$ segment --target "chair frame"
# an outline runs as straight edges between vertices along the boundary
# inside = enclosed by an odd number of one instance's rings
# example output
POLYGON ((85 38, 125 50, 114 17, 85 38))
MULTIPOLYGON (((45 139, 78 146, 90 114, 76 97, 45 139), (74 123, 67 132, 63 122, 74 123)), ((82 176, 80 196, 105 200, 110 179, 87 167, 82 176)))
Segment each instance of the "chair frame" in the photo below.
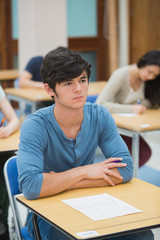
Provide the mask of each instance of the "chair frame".
POLYGON ((9 200, 13 216, 14 223, 15 225, 15 229, 18 239, 21 240, 23 239, 21 232, 22 224, 20 219, 19 212, 17 207, 16 200, 15 196, 21 193, 18 188, 18 172, 16 171, 17 169, 17 163, 15 163, 16 165, 16 170, 15 168, 12 172, 8 173, 8 167, 10 163, 14 161, 16 162, 17 160, 17 156, 12 156, 14 157, 10 157, 5 163, 4 168, 4 176, 6 184, 9 200), (11 177, 14 182, 15 180, 14 185, 15 186, 11 186, 11 177))

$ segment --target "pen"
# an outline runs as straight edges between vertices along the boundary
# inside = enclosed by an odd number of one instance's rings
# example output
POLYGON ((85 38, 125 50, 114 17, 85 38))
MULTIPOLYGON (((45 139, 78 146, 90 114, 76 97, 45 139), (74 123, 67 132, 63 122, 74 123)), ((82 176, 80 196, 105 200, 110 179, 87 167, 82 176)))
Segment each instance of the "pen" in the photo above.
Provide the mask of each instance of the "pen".
POLYGON ((137 101, 138 104, 141 104, 141 102, 139 98, 137 101))
POLYGON ((5 120, 5 117, 4 117, 1 122, 0 125, 1 128, 5 120))
POLYGON ((114 160, 116 161, 112 161, 115 163, 122 162, 119 160, 114 160))

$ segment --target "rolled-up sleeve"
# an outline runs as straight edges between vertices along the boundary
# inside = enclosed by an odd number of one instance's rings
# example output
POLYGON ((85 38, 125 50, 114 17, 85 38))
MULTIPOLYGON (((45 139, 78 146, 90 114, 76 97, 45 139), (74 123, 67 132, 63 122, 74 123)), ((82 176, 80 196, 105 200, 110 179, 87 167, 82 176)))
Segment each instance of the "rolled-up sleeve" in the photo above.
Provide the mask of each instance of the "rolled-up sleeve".
POLYGON ((38 198, 40 193, 43 180, 43 149, 45 144, 44 143, 45 139, 43 135, 43 132, 37 123, 30 119, 30 120, 25 121, 21 128, 20 138, 20 142, 19 147, 17 159, 18 173, 19 187, 27 199, 34 199, 38 198))

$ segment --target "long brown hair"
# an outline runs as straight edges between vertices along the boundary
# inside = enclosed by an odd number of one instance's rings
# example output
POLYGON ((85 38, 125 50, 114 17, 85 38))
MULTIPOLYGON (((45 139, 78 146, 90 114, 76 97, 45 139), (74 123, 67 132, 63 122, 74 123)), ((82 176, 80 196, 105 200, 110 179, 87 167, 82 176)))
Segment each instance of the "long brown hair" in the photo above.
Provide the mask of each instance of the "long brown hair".
MULTIPOLYGON (((149 100, 153 108, 157 108, 160 107, 160 75, 159 75, 153 80, 149 80, 145 82, 145 88, 144 92, 145 98, 149 100)), ((138 68, 142 68, 149 65, 159 66, 160 68, 160 50, 153 50, 148 52, 139 59, 137 63, 138 68)))

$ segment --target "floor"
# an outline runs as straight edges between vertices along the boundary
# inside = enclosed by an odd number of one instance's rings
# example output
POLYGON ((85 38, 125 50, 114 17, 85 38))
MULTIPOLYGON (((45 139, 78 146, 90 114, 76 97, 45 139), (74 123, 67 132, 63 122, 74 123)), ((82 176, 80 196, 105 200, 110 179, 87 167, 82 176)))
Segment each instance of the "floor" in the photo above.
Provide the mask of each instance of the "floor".
MULTIPOLYGON (((142 135, 149 144, 151 147, 152 151, 152 155, 150 159, 146 165, 147 167, 158 170, 160 171, 160 132, 156 131, 152 131, 152 132, 142 134, 142 135)), ((19 212, 23 213, 21 215, 22 221, 24 224, 26 217, 26 209, 23 208, 25 207, 19 206, 21 209, 21 211, 19 212)), ((160 240, 160 228, 153 230, 155 236, 155 240, 160 240)), ((11 213, 11 209, 9 212, 9 223, 11 226, 11 218, 12 214, 11 213)), ((99 151, 96 153, 100 155, 97 157, 101 158, 100 152, 99 151)), ((154 177, 149 172, 149 178, 150 178, 154 177)), ((11 240, 15 239, 13 238, 11 238, 11 240)), ((159 181, 159 178, 156 180, 159 181)), ((158 176, 158 177, 160 177, 160 175, 158 176)), ((160 184, 160 182, 157 183, 160 184)))
MULTIPOLYGON (((146 166, 147 164, 147 166, 160 171, 160 131, 151 131, 153 132, 145 133, 142 135, 144 138, 149 144, 152 150, 152 155, 150 159, 147 163, 146 166)), ((155 236, 155 240, 160 240, 160 228, 156 229, 153 230, 155 236)), ((160 173, 159 172, 159 177, 160 177, 160 173)), ((157 180, 159 181, 160 178, 157 180)), ((158 183, 159 185, 160 183, 160 182, 158 183)))

